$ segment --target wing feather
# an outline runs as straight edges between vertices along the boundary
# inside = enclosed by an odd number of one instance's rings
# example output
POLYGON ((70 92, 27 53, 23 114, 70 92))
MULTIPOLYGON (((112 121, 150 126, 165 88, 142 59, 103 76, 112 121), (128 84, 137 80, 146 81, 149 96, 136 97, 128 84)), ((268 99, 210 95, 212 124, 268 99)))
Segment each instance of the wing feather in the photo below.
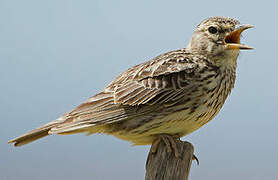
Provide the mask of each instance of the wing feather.
POLYGON ((113 81, 100 93, 92 97, 69 113, 63 116, 65 118, 65 122, 56 127, 51 129, 51 133, 61 133, 69 131, 77 130, 80 128, 88 128, 97 125, 108 124, 138 117, 149 117, 149 113, 153 110, 152 107, 159 106, 164 103, 174 104, 173 101, 178 101, 186 91, 190 89, 194 85, 195 72, 205 67, 206 63, 197 62, 198 59, 202 59, 203 57, 196 58, 191 54, 187 53, 183 48, 182 50, 173 51, 159 56, 150 61, 140 64, 129 69, 125 72, 121 74, 113 81), (137 112, 139 108, 141 112, 137 112))

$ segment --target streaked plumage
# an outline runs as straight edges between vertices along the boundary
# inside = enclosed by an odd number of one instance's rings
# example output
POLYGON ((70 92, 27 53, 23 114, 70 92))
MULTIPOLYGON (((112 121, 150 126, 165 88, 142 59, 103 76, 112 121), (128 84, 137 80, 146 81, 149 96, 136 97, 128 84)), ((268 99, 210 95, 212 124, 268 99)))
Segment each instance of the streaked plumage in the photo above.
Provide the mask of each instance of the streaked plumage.
MULTIPOLYGON (((202 41, 195 42, 194 38, 200 38, 198 33, 202 33, 207 24, 212 24, 227 28, 225 36, 219 38, 225 39, 228 33, 233 31, 238 22, 230 18, 214 17, 204 21, 198 26, 192 39, 189 45, 185 48, 160 55, 151 60, 133 67, 121 74, 102 91, 89 99, 75 109, 52 122, 10 141, 10 143, 15 143, 16 146, 25 144, 50 134, 68 134, 84 132, 89 134, 98 133, 110 134, 122 139, 129 141, 136 145, 151 144, 156 137, 160 134, 166 134, 175 135, 180 137, 192 132, 208 122, 219 112, 235 83, 236 61, 239 50, 231 50, 223 52, 214 47, 212 50, 209 44, 202 41)), ((205 33, 203 38, 212 38, 209 34, 205 33)))

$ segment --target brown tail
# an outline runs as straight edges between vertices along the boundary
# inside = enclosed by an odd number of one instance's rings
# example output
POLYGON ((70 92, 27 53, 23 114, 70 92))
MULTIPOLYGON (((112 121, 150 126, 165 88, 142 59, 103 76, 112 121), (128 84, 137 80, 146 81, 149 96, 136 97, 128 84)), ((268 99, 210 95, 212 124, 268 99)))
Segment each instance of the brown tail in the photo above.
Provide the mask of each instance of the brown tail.
POLYGON ((8 143, 14 143, 14 146, 21 146, 27 144, 36 140, 44 137, 50 135, 47 133, 51 130, 50 129, 57 125, 56 123, 54 124, 48 124, 39 128, 33 130, 16 138, 9 141, 8 143))

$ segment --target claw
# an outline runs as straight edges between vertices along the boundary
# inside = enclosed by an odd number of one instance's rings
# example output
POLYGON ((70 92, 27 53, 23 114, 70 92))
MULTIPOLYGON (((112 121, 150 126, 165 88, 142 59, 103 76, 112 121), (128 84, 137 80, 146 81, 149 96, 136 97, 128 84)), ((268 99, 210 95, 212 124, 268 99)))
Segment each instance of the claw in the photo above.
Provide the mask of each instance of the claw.
POLYGON ((196 158, 195 154, 193 154, 192 160, 196 160, 197 164, 198 165, 199 165, 199 161, 197 157, 196 158))

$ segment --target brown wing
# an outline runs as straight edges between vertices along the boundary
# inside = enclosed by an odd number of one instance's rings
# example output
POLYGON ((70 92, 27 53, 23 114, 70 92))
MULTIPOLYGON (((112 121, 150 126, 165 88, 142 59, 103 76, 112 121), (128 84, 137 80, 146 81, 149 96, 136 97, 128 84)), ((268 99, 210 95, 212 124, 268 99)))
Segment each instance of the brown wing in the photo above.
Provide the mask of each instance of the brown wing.
POLYGON ((180 50, 176 51, 173 51, 159 56, 152 60, 142 64, 140 64, 130 69, 123 73, 119 76, 111 83, 104 90, 113 92, 114 96, 114 100, 115 104, 129 105, 134 106, 144 104, 149 104, 162 103, 166 101, 171 99, 171 97, 175 97, 182 92, 193 85, 195 76, 195 72, 200 69, 206 66, 200 62, 196 62, 197 58, 195 56, 195 61, 192 54, 188 54, 185 50, 180 50))
POLYGON ((147 119, 150 115, 154 108, 162 104, 177 104, 186 91, 194 86, 194 78, 196 79, 195 72, 205 67, 205 63, 196 62, 197 58, 183 50, 177 50, 159 56, 150 61, 140 64, 129 69, 125 72, 121 74, 113 81, 100 93, 90 98, 85 102, 69 113, 62 117, 66 120, 58 126, 51 129, 50 133, 61 133, 89 128, 95 125, 108 124, 134 118, 139 118, 147 119))

